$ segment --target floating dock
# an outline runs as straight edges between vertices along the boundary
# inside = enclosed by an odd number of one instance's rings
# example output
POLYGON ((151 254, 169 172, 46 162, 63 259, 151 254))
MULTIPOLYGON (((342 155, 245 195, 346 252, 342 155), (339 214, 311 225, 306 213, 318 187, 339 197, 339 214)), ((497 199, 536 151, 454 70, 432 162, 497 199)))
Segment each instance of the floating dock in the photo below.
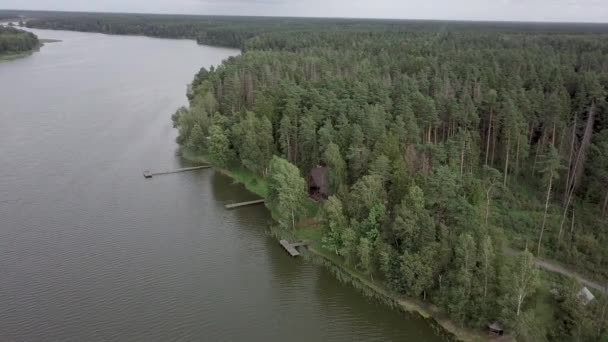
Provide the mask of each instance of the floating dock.
POLYGON ((296 247, 304 246, 308 246, 313 242, 309 241, 305 241, 294 243, 290 243, 286 240, 280 240, 280 243, 283 248, 293 257, 300 256, 300 254, 296 247))
POLYGON ((170 174, 189 171, 203 169, 211 168, 213 166, 207 165, 203 166, 200 166, 183 168, 172 170, 165 171, 161 172, 152 172, 148 170, 143 171, 143 176, 146 178, 152 178, 153 176, 170 174))
POLYGON ((261 204, 263 204, 265 200, 263 199, 259 199, 261 200, 257 200, 245 202, 230 204, 226 204, 225 207, 227 209, 232 209, 247 206, 261 204))

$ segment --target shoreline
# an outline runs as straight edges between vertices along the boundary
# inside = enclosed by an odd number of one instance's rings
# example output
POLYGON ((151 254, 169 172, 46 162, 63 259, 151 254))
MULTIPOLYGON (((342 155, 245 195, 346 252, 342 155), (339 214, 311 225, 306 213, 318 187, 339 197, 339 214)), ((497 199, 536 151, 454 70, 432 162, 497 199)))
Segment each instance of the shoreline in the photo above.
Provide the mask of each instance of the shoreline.
MULTIPOLYGON (((10 61, 22 58, 28 57, 39 51, 47 43, 57 43, 62 41, 55 39, 50 39, 38 38, 38 45, 32 49, 28 51, 18 52, 19 53, 0 54, 0 62, 6 61, 10 61)), ((3 24, 0 20, 0 25, 3 24)), ((13 22, 12 20, 7 22, 13 22)), ((16 28, 20 28, 17 25, 16 28)))
POLYGON ((4 54, 0 55, 0 62, 5 61, 10 61, 26 57, 30 56, 37 51, 27 51, 29 52, 24 52, 12 54, 4 54))
POLYGON ((5 54, 0 54, 0 62, 6 61, 10 61, 22 58, 28 57, 39 51, 44 45, 42 41, 41 40, 38 46, 31 50, 17 53, 5 54))
POLYGON ((62 40, 52 39, 39 39, 39 45, 37 46, 33 49, 29 51, 19 52, 21 53, 8 54, 0 55, 0 62, 5 61, 10 61, 31 56, 32 55, 37 52, 39 52, 41 48, 45 46, 46 43, 50 44, 62 42, 62 40))
MULTIPOLYGON (((352 270, 340 260, 339 256, 331 255, 325 252, 318 245, 318 241, 307 247, 308 253, 304 254, 306 259, 326 268, 340 281, 351 285, 365 294, 375 298, 392 307, 409 314, 417 314, 431 325, 435 329, 439 329, 438 334, 450 341, 485 341, 489 339, 479 331, 461 327, 449 319, 442 309, 430 303, 424 303, 417 300, 396 295, 389 290, 352 270)), ((178 147, 178 156, 191 163, 205 163, 212 166, 217 171, 233 179, 235 183, 242 184, 249 191, 263 198, 266 197, 265 184, 261 184, 262 180, 256 176, 247 172, 234 171, 214 166, 214 163, 204 156, 186 148, 178 147)), ((293 235, 298 238, 298 230, 293 235)), ((272 217, 272 209, 267 207, 270 212, 272 217)), ((274 234, 273 235, 278 241, 279 237, 274 234)))

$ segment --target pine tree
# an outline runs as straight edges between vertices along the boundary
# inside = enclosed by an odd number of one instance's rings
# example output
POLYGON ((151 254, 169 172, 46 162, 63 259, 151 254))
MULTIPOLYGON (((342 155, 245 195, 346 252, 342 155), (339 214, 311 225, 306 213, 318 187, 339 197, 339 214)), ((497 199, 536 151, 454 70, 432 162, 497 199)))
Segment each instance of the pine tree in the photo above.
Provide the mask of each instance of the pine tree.
POLYGON ((538 241, 537 253, 540 257, 543 236, 546 224, 553 182, 559 178, 559 171, 564 168, 562 164, 561 156, 559 154, 556 148, 552 145, 550 145, 547 153, 544 158, 543 165, 540 170, 543 175, 543 181, 547 188, 543 218, 538 241))

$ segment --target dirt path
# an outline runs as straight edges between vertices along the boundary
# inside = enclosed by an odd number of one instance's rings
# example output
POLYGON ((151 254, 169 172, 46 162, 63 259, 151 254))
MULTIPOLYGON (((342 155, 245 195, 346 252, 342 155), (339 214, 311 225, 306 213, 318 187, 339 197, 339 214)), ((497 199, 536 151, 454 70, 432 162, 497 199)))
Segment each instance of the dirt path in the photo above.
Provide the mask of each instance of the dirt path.
MULTIPOLYGON (((598 282, 590 280, 581 276, 575 272, 555 263, 545 260, 537 258, 533 258, 536 265, 548 271, 561 274, 568 277, 577 279, 580 283, 590 288, 592 288, 605 293, 608 293, 608 284, 603 285, 598 282)), ((519 254, 520 252, 507 247, 506 254, 508 255, 515 256, 519 254)))

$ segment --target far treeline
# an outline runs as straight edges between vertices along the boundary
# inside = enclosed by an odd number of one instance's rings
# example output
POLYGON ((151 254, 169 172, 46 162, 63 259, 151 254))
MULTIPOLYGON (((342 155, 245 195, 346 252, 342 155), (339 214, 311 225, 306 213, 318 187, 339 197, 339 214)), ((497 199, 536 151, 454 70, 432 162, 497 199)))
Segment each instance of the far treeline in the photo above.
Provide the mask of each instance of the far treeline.
POLYGON ((0 57, 4 55, 13 55, 31 51, 38 47, 40 43, 36 35, 30 32, 23 31, 13 27, 8 27, 0 25, 0 57))
POLYGON ((334 20, 211 17, 65 14, 28 21, 28 26, 199 39, 203 43, 241 47, 243 53, 210 70, 200 69, 189 90, 190 108, 180 108, 172 118, 179 131, 178 143, 185 149, 205 155, 217 165, 228 168, 242 167, 267 180, 273 212, 285 230, 298 229, 295 224, 306 217, 308 203, 305 176, 319 163, 328 166, 330 197, 322 203, 323 248, 341 257, 348 265, 395 292, 439 305, 459 324, 477 328, 498 320, 520 341, 595 341, 608 339, 608 301, 601 295, 586 305, 578 296, 581 286, 573 282, 549 283, 533 263, 533 255, 554 259, 603 281, 608 278, 608 35, 607 25, 582 25, 334 20))

